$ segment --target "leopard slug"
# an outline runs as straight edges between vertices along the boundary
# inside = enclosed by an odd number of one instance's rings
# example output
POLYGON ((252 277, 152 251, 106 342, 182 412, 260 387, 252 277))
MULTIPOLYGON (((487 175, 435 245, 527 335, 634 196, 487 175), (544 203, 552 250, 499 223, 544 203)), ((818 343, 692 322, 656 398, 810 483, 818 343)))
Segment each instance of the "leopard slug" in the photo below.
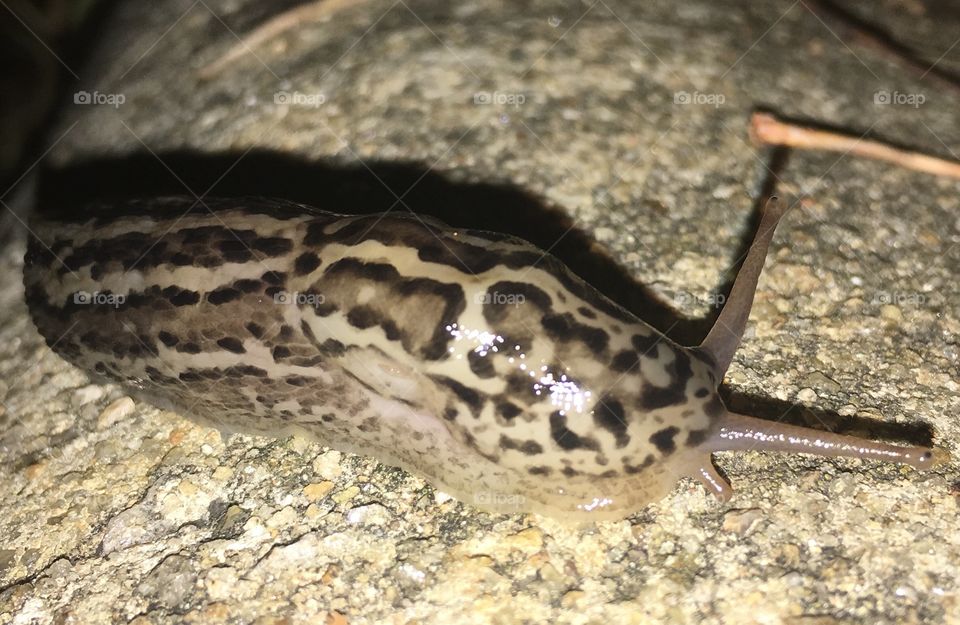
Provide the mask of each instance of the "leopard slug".
POLYGON ((35 325, 53 351, 98 379, 120 382, 132 395, 221 430, 276 436, 303 435, 339 450, 366 454, 421 475, 439 489, 492 512, 532 511, 572 519, 621 518, 668 494, 682 477, 694 478, 722 500, 730 499, 731 486, 714 468, 711 453, 728 450, 784 451, 885 460, 924 468, 933 461, 930 449, 887 444, 740 415, 726 409, 717 391, 743 334, 767 250, 784 209, 769 202, 724 308, 703 343, 682 348, 581 280, 557 259, 520 239, 489 232, 451 228, 435 220, 396 214, 346 216, 265 198, 205 200, 171 197, 117 203, 102 210, 43 217, 33 224, 24 267, 25 294, 35 325))

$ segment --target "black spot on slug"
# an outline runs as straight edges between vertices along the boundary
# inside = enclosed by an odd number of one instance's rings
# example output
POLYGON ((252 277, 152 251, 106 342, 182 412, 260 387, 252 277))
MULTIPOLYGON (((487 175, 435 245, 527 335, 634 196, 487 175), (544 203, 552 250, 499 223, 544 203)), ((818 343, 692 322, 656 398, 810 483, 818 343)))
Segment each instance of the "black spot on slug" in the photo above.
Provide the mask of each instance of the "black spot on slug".
POLYGON ((261 276, 262 281, 272 285, 283 285, 286 279, 286 274, 282 272, 268 271, 261 276))
POLYGON ((674 437, 679 433, 679 429, 674 426, 670 426, 651 435, 649 439, 663 455, 668 455, 674 452, 676 448, 674 437))
POLYGON ((673 349, 674 359, 665 369, 670 378, 670 383, 665 387, 661 387, 650 384, 645 384, 640 400, 641 407, 645 410, 650 411, 668 406, 680 404, 686 402, 686 386, 692 375, 692 371, 689 357, 683 349, 673 349))
POLYGON ((498 442, 501 449, 508 450, 517 450, 526 455, 535 455, 543 453, 543 449, 541 445, 534 440, 518 441, 510 438, 502 434, 498 442))
POLYGON ((248 279, 242 279, 234 281, 232 287, 244 293, 252 293, 260 291, 263 285, 263 284, 260 280, 248 279))
POLYGON ((360 278, 376 282, 386 282, 399 278, 400 274, 393 265, 386 263, 365 262, 357 258, 347 257, 333 263, 325 270, 324 275, 331 278, 343 277, 353 279, 360 278))
POLYGON ((572 314, 568 313, 561 314, 547 314, 541 319, 541 324, 551 338, 557 341, 563 342, 571 340, 578 340, 582 342, 595 354, 601 354, 607 347, 609 340, 609 335, 602 329, 586 325, 576 321, 572 314))
POLYGON ((200 296, 199 292, 181 289, 175 286, 171 286, 163 289, 162 294, 173 306, 182 306, 193 305, 199 302, 200 296))
POLYGON ((337 357, 342 356, 346 351, 346 346, 340 341, 331 338, 324 341, 318 348, 323 355, 337 357))
POLYGON ((250 365, 236 365, 225 369, 224 372, 230 377, 238 377, 249 376, 261 378, 268 378, 270 377, 267 371, 258 367, 250 365))
POLYGON ((384 332, 387 339, 391 341, 397 341, 401 339, 403 335, 396 322, 391 319, 383 319, 380 324, 384 332))
POLYGON ((628 474, 639 474, 646 468, 654 464, 655 458, 652 454, 648 454, 640 465, 633 465, 629 463, 630 458, 624 458, 623 461, 624 471, 628 474))
POLYGON ((582 306, 577 308, 577 311, 583 316, 589 319, 593 320, 597 318, 595 312, 589 308, 582 306))
POLYGON ((430 378, 435 382, 452 390, 454 394, 470 408, 476 418, 478 417, 485 401, 481 393, 460 383, 453 379, 445 376, 431 375, 430 378))
POLYGON ((550 416, 550 420, 551 436, 557 445, 566 450, 583 449, 599 451, 599 443, 594 439, 578 435, 567 427, 567 419, 566 415, 562 415, 559 411, 555 411, 550 416))
POLYGON ((178 377, 181 381, 188 382, 194 382, 203 379, 201 375, 197 371, 193 370, 188 370, 180 373, 178 377))
POLYGON ((696 447, 702 444, 707 438, 710 431, 705 429, 703 430, 693 430, 688 433, 685 443, 686 447, 696 447))
POLYGON ((725 410, 721 400, 716 394, 714 397, 703 406, 704 413, 712 419, 717 419, 724 414, 725 410))
POLYGON ((624 350, 617 353, 612 360, 610 365, 613 370, 617 372, 624 373, 635 369, 639 370, 639 360, 637 352, 633 350, 624 350))
POLYGON ((219 305, 238 299, 242 296, 241 292, 239 290, 229 287, 224 287, 215 290, 207 294, 207 301, 212 304, 219 305))
POLYGON ((497 412, 503 417, 508 420, 512 420, 522 412, 520 408, 508 401, 504 401, 497 404, 497 412))
POLYGON ((347 314, 347 321, 353 326, 359 329, 366 329, 378 325, 380 320, 379 313, 369 306, 361 305, 350 310, 347 314))
POLYGON ((635 334, 631 338, 632 344, 637 351, 641 356, 655 359, 658 358, 658 346, 662 339, 654 334, 648 335, 635 334))
POLYGON ((478 378, 485 379, 494 377, 496 373, 493 365, 491 352, 483 356, 473 350, 468 353, 467 359, 471 370, 478 378))
POLYGON ((600 427, 610 432, 615 438, 617 448, 625 447, 631 439, 627 433, 627 425, 623 405, 613 397, 605 396, 594 406, 593 416, 594 422, 600 427))
POLYGON ((319 267, 321 261, 315 253, 311 252, 305 252, 298 257, 295 261, 294 266, 295 273, 298 275, 304 275, 310 273, 319 267))
POLYGON ((253 258, 253 254, 249 246, 242 240, 233 239, 231 240, 225 240, 220 242, 217 248, 225 261, 233 263, 243 263, 248 262, 253 258))
POLYGON ((552 300, 546 292, 535 286, 528 283, 508 281, 500 281, 490 286, 483 295, 483 317, 490 323, 494 324, 502 322, 512 312, 523 306, 530 304, 542 312, 548 312, 552 306, 552 300))
POLYGON ((224 349, 233 353, 239 354, 247 352, 243 346, 241 341, 233 337, 226 337, 218 340, 217 344, 224 349))

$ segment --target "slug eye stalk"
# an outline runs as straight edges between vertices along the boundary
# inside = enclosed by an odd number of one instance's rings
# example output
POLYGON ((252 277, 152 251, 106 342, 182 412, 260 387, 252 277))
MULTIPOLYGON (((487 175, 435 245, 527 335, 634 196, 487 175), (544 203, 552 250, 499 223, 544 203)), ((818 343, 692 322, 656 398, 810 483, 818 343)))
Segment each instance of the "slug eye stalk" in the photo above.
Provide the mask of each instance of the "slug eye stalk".
MULTIPOLYGON (((879 460, 910 465, 918 469, 928 469, 934 462, 932 449, 916 446, 899 446, 762 419, 756 417, 725 411, 716 421, 712 430, 700 447, 707 452, 705 459, 688 474, 724 501, 730 498, 732 490, 728 482, 717 473, 710 458, 711 452, 748 450, 805 453, 828 457, 848 457, 879 460)), ((710 332, 698 348, 714 360, 716 378, 720 384, 743 337, 764 262, 777 225, 786 211, 785 205, 774 196, 766 202, 754 239, 738 273, 728 299, 710 332)))

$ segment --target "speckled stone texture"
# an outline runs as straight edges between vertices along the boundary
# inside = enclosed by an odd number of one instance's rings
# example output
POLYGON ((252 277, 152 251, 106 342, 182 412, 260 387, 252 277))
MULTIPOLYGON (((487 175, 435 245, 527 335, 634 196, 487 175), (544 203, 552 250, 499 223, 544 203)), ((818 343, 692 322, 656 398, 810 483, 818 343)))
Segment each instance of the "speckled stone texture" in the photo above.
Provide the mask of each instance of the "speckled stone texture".
MULTIPOLYGON (((738 490, 732 502, 720 505, 691 481, 632 519, 577 528, 536 516, 489 516, 433 490, 414 475, 297 440, 230 439, 126 398, 117 388, 95 386, 46 348, 26 316, 19 279, 23 236, 2 252, 0 342, 0 623, 41 623, 753 623, 960 623, 960 533, 957 528, 960 470, 953 460, 925 473, 857 461, 752 453, 719 455, 717 462, 738 490)), ((946 156, 960 152, 957 94, 919 79, 871 48, 847 46, 799 3, 693 0, 680 3, 367 0, 324 21, 307 21, 272 38, 204 81, 199 72, 286 3, 175 0, 159 3, 124 2, 102 33, 81 89, 125 96, 120 106, 68 104, 62 124, 52 131, 48 165, 69 166, 90 158, 165 158, 171 151, 241 155, 253 147, 329 164, 412 162, 450 180, 510 184, 569 214, 621 266, 670 305, 676 321, 659 324, 674 336, 691 318, 701 334, 744 239, 770 154, 748 143, 745 122, 757 106, 908 144, 946 156), (923 104, 875 103, 878 92, 924 96, 923 104)), ((794 153, 780 173, 779 193, 797 205, 780 228, 761 284, 747 337, 728 376, 729 401, 741 411, 869 436, 920 441, 928 430, 941 450, 956 452, 960 436, 957 335, 960 330, 960 184, 838 154, 794 153)), ((960 11, 916 0, 848 5, 927 57, 947 68, 960 69, 960 11)), ((138 183, 118 174, 115 185, 138 183)))

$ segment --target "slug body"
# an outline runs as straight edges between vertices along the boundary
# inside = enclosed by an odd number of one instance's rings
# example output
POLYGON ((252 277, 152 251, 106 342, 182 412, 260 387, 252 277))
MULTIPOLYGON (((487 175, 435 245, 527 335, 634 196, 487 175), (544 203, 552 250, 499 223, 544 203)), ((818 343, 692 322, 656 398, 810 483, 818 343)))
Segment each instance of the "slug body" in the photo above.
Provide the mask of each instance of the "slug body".
POLYGON ((222 430, 271 435, 301 434, 338 449, 365 454, 424 476, 435 486, 483 509, 508 512, 533 511, 568 518, 620 518, 667 494, 681 477, 693 477, 723 499, 730 496, 729 484, 712 468, 711 452, 728 449, 767 449, 879 458, 923 466, 931 460, 927 449, 886 445, 728 413, 716 392, 745 327, 756 283, 780 210, 768 204, 756 239, 715 328, 700 347, 682 348, 589 286, 553 257, 518 239, 486 232, 459 230, 409 215, 342 216, 284 202, 260 199, 205 201, 210 210, 182 197, 121 204, 106 212, 42 219, 34 223, 25 263, 26 298, 37 328, 56 352, 87 372, 122 384, 140 398, 222 430))

